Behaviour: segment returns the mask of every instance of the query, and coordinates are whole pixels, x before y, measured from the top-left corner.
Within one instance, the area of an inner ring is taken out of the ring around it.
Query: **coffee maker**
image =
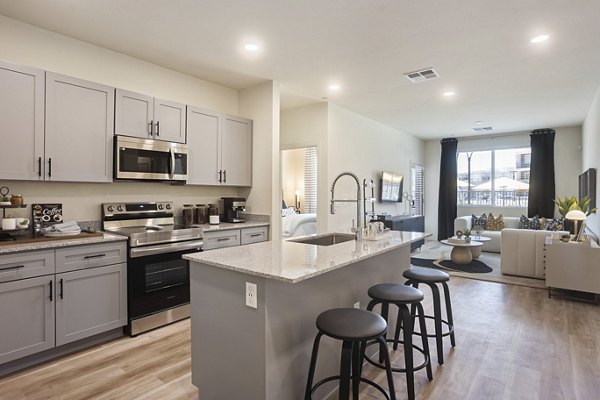
[[[220,209],[224,211],[221,215],[221,220],[225,222],[238,223],[245,222],[245,219],[241,217],[241,213],[245,211],[246,202],[246,198],[232,197],[222,197],[221,200],[222,204]]]

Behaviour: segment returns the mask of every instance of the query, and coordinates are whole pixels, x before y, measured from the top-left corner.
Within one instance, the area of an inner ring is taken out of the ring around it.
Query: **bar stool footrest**
[[[428,357],[423,349],[413,344],[412,347],[415,351],[416,350],[423,355],[424,359],[423,363],[413,367],[413,371],[417,371],[424,368],[428,365],[430,361]],[[373,361],[370,357],[365,354],[364,357],[367,361],[369,363],[374,366],[385,370],[386,366],[378,362]],[[406,368],[400,368],[391,366],[392,372],[406,372]],[[374,344],[380,344],[376,341],[372,341],[366,344],[366,348]],[[386,342],[391,343],[395,343],[394,339],[390,338],[386,338]],[[404,344],[404,340],[398,340],[398,344]]]
[[[448,329],[447,331],[441,333],[442,338],[443,337],[448,336],[454,333],[454,326],[449,324],[447,320],[441,319],[441,323],[449,328]],[[435,333],[429,333],[425,336],[433,338],[437,336]],[[432,316],[425,315],[424,318],[434,320],[436,319]],[[413,331],[413,335],[421,335],[420,331]],[[414,315],[411,315],[412,318],[414,318]]]

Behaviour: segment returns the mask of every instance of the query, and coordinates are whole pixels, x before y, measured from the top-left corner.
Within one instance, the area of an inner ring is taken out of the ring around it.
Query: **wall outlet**
[[[246,302],[246,306],[257,309],[257,285],[254,283],[246,282],[245,286],[246,286],[245,294]]]
[[[356,302],[355,302],[353,307],[357,309],[360,309],[360,301]]]

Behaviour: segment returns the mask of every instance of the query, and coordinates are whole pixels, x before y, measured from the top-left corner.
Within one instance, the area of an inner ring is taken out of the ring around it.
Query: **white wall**
[[[174,71],[119,53],[0,16],[0,57],[6,61],[35,67],[96,82],[143,93],[209,109],[239,115],[240,111],[238,91]],[[21,193],[28,204],[36,202],[56,202],[63,203],[65,218],[79,220],[100,220],[100,203],[111,201],[126,201],[173,200],[178,207],[185,203],[212,203],[222,196],[238,196],[238,190],[233,188],[172,186],[164,183],[128,183],[94,184],[6,181],[0,181],[0,186],[9,186],[12,193]],[[30,213],[25,210],[17,210],[13,214]],[[2,140],[2,146],[11,145],[6,140]]]
[[[594,98],[583,125],[582,131],[582,145],[583,149],[582,162],[582,166],[581,170],[584,171],[590,168],[596,168],[598,173],[600,169],[600,88]],[[597,213],[588,218],[587,224],[596,235],[600,234],[600,218]],[[596,206],[600,206],[600,190],[598,182],[596,182],[597,187],[596,198]]]
[[[327,140],[328,132],[328,115],[329,105],[326,103],[317,103],[309,105],[281,111],[281,128],[280,143],[281,149],[288,149],[301,148],[311,146],[317,146],[317,232],[322,233],[327,232],[327,221],[329,210],[329,187],[327,171],[328,144]]]
[[[279,216],[281,208],[280,177],[279,131],[280,99],[280,88],[278,82],[269,81],[245,89],[240,92],[240,114],[253,120],[252,178],[252,187],[247,196],[247,211],[251,213]],[[273,237],[279,237],[281,233],[281,223],[280,218],[271,218],[271,227],[270,232]]]
[[[329,104],[328,133],[328,181],[329,185],[340,172],[349,171],[359,176],[361,187],[364,179],[373,179],[377,186],[374,196],[379,197],[378,191],[380,175],[383,170],[403,174],[405,178],[404,191],[410,192],[410,162],[422,164],[423,160],[423,141],[412,136],[340,107],[334,104]],[[351,203],[336,203],[336,214],[328,216],[328,231],[350,228],[352,219],[356,219],[356,206]],[[336,186],[335,197],[339,199],[348,198],[352,199],[356,198],[356,184],[350,177],[342,177]],[[385,212],[394,215],[404,214],[405,210],[405,203],[378,203],[374,206],[377,213]]]
[[[554,128],[556,132],[554,149],[555,155],[555,184],[557,197],[576,196],[578,192],[578,176],[581,172],[582,154],[580,150],[582,142],[582,127],[572,127]],[[439,181],[439,165],[441,153],[441,146],[439,141],[428,141],[425,146],[426,172],[426,204],[425,208],[426,218],[426,230],[433,233],[437,238],[437,224]],[[511,134],[474,139],[468,138],[458,140],[458,152],[463,151],[523,147],[530,146],[530,132],[519,132]],[[502,207],[465,207],[459,206],[457,210],[457,215],[478,215],[491,212],[495,215],[511,216],[516,217],[527,213],[527,208],[512,207],[508,208]],[[434,171],[437,175],[433,176],[426,171]]]

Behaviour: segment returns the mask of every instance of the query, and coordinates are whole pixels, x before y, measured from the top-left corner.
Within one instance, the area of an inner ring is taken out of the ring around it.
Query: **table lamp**
[[[587,217],[585,213],[583,211],[579,210],[570,210],[565,216],[566,219],[575,221],[574,222],[574,234],[575,232],[577,239],[575,240],[580,241],[581,236],[578,231],[578,221],[585,221]],[[582,228],[583,230],[583,225]]]

